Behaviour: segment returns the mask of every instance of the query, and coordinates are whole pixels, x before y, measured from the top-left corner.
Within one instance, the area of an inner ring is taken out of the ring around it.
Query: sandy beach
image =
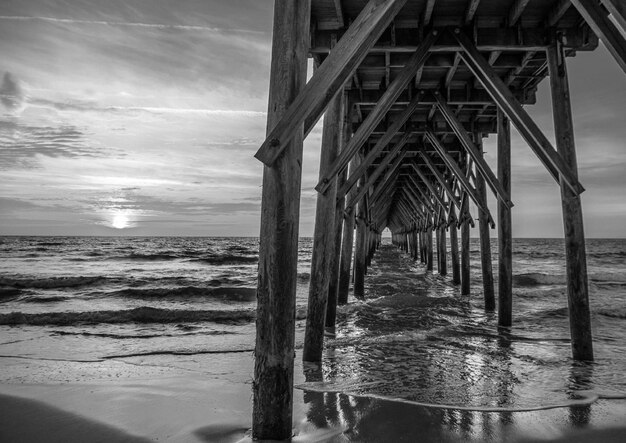
[[[0,384],[0,441],[7,442],[123,442],[158,441],[185,442],[250,442],[251,412],[251,377],[253,361],[250,352],[207,355],[159,357],[152,367],[149,356],[104,362],[82,362],[50,361],[4,358],[5,377],[21,381]],[[589,405],[525,412],[484,412],[424,407],[402,402],[327,392],[304,391],[297,388],[294,393],[294,442],[331,442],[354,441],[387,442],[408,441],[459,442],[524,442],[539,441],[622,442],[625,437],[626,400],[600,399]],[[295,371],[296,385],[301,387],[315,367],[303,369],[298,352]]]

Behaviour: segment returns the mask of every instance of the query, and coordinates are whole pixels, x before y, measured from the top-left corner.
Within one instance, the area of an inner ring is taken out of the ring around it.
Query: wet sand
[[[192,442],[250,442],[252,356],[248,352],[187,357],[184,365],[176,365],[176,356],[145,357],[113,362],[114,366],[102,366],[103,362],[36,361],[2,358],[2,366],[11,370],[36,372],[44,365],[50,375],[47,383],[0,384],[0,442],[130,442],[153,441]],[[405,402],[328,392],[305,391],[297,388],[294,392],[294,442],[342,442],[346,441],[395,442],[418,440],[428,442],[529,442],[534,441],[621,442],[626,440],[626,399],[599,399],[591,403],[539,411],[515,412],[489,412],[427,407]],[[296,385],[303,387],[317,368],[310,366],[303,368],[298,351],[295,371]]]

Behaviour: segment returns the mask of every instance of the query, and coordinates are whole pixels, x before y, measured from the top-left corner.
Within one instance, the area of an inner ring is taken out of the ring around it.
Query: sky
[[[253,156],[265,137],[273,4],[272,0],[1,0],[0,9],[0,235],[142,235],[257,236],[259,231],[262,164]],[[626,237],[626,119],[626,76],[602,46],[592,53],[580,53],[569,62],[580,179],[587,190],[582,196],[587,237]],[[563,236],[559,188],[517,133],[513,131],[513,230],[515,237],[559,237]],[[313,231],[321,131],[319,124],[304,143],[300,235],[309,236]],[[540,86],[537,105],[527,108],[550,139],[554,141],[549,91],[546,79]],[[485,140],[486,158],[496,171],[495,135]],[[495,199],[490,206],[495,217]]]

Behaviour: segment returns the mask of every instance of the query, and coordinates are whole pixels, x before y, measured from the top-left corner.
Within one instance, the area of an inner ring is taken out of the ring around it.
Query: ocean
[[[471,295],[462,297],[450,277],[427,271],[384,239],[366,278],[366,297],[339,308],[336,338],[326,338],[324,360],[320,368],[307,368],[305,389],[405,400],[411,402],[487,410],[491,408],[532,409],[574,402],[591,392],[608,398],[623,396],[626,388],[626,239],[587,240],[590,295],[596,361],[590,364],[571,360],[562,239],[515,239],[513,246],[514,291],[513,328],[498,331],[496,315],[483,310],[479,247],[477,239],[471,240]],[[112,378],[110,362],[151,366],[157,371],[161,364],[209,374],[216,369],[199,365],[194,355],[253,352],[255,332],[255,297],[258,238],[116,237],[0,237],[0,366],[0,383],[52,383],[75,382],[90,375],[71,370],[74,363],[93,362],[90,371],[99,371]],[[301,348],[304,334],[312,242],[305,238],[299,242],[296,345]],[[1,363],[6,357],[33,360],[30,372]],[[67,371],[50,372],[36,363],[48,360],[67,362]],[[494,274],[497,278],[497,244],[493,242]]]

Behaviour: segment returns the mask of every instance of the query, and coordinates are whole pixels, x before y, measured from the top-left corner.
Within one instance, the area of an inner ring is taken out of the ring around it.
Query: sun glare
[[[117,229],[123,229],[129,226],[129,220],[127,215],[122,213],[118,213],[114,215],[112,222],[112,226]]]

